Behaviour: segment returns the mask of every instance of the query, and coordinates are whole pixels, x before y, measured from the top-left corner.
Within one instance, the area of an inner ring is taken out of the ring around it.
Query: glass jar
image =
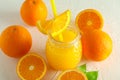
[[[62,70],[71,69],[76,67],[80,61],[82,55],[82,51],[80,37],[79,33],[74,29],[73,28],[69,28],[67,29],[62,33],[63,39],[63,41],[61,41],[57,38],[53,37],[49,34],[49,35],[46,45],[46,57],[49,64],[52,68],[58,70]]]

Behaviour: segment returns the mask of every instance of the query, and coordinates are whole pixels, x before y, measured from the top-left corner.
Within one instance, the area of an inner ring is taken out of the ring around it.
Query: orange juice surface
[[[63,40],[61,41],[59,37],[60,36],[57,36],[53,37],[49,36],[46,46],[46,55],[49,65],[53,68],[57,70],[63,70],[75,68],[78,64],[80,60],[82,55],[81,50],[82,50],[81,48],[81,44],[80,39],[78,33],[77,33],[72,29],[67,29],[63,32],[62,33]]]

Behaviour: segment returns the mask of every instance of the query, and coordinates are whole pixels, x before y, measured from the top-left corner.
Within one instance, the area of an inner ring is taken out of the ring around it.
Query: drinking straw
[[[57,11],[56,7],[55,2],[54,0],[50,0],[52,8],[52,10],[55,18],[57,15]],[[62,34],[63,33],[59,34],[59,37],[60,41],[63,41],[63,37]]]
[[[50,0],[51,2],[52,10],[55,18],[57,15],[57,11],[56,7],[55,2],[54,0]]]

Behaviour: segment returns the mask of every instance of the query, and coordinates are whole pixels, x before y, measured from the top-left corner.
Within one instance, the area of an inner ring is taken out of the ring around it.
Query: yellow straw
[[[50,0],[51,2],[53,13],[55,18],[57,15],[57,11],[56,7],[55,2],[54,0]]]
[[[54,0],[50,0],[52,8],[52,10],[55,18],[57,15],[57,11],[56,7],[55,2]],[[63,41],[63,37],[62,34],[63,33],[59,34],[59,37],[60,41]]]

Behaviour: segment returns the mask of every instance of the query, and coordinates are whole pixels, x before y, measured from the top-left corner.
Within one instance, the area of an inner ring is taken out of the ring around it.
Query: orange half
[[[88,80],[86,75],[82,72],[77,70],[69,70],[62,72],[58,78],[57,80]]]
[[[99,11],[98,11],[94,9],[86,9],[82,11],[76,16],[76,21],[75,22],[78,27],[79,28],[81,32],[85,32],[89,29],[101,29],[103,26],[103,20],[102,16]]]
[[[30,54],[23,56],[19,61],[17,67],[17,73],[19,77],[23,80],[38,80],[42,79],[46,72],[46,68],[47,70],[45,62],[42,57],[37,54],[33,53],[30,53]]]

